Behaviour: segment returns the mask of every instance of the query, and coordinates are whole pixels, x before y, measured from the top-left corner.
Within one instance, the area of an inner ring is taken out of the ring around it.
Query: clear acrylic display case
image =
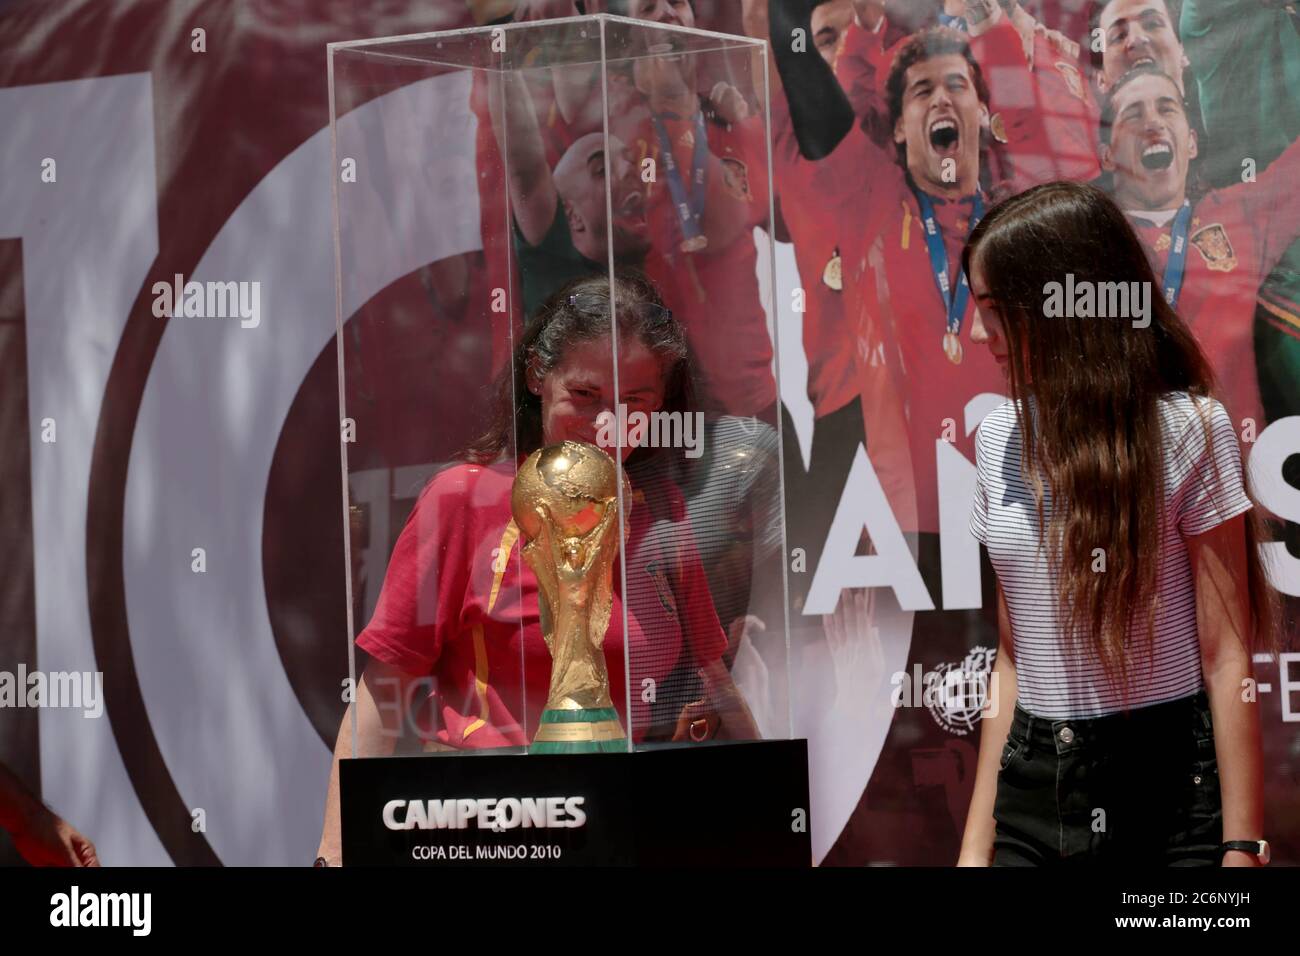
[[[358,699],[352,754],[529,750],[546,707],[552,668],[539,611],[539,586],[511,508],[511,489],[522,462],[542,445],[569,438],[608,447],[618,477],[609,622],[601,647],[623,749],[790,736],[785,551],[770,229],[772,208],[764,46],[760,41],[603,15],[329,45],[344,509],[348,531],[349,638]]]

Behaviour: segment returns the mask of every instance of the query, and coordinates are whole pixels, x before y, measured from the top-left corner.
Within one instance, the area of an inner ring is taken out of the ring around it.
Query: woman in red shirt
[[[689,357],[682,331],[648,280],[627,272],[616,277],[619,387],[615,393],[608,279],[601,277],[578,278],[552,296],[525,330],[512,366],[501,379],[493,423],[457,463],[436,474],[422,492],[394,548],[374,616],[356,641],[371,657],[336,741],[319,857],[339,863],[338,758],[354,755],[350,720],[357,717],[355,755],[390,755],[413,697],[428,698],[421,736],[434,742],[429,749],[524,748],[534,735],[547,697],[552,660],[541,633],[536,578],[520,557],[519,531],[511,517],[510,492],[519,463],[535,449],[568,439],[614,448],[602,432],[599,416],[626,404],[627,413],[661,411],[689,413],[692,395]],[[613,609],[604,644],[611,693],[621,721],[635,744],[655,739],[757,738],[758,731],[722,660],[726,643],[690,533],[682,496],[668,477],[672,469],[638,469],[645,477],[634,484],[625,546],[626,574],[615,564]],[[681,454],[675,450],[624,446],[621,453],[627,465],[652,454]]]

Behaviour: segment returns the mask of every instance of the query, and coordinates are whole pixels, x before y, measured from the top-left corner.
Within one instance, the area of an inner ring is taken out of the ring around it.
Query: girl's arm
[[[374,757],[391,755],[402,729],[402,702],[407,699],[406,688],[419,678],[372,657],[365,668],[356,695],[356,700],[345,713],[338,732],[328,784],[323,830],[317,853],[330,866],[342,866],[339,784],[339,760],[353,757],[351,726],[352,716],[355,710],[357,725],[356,743],[358,756]]]
[[[1202,533],[1186,537],[1196,591],[1197,618],[1203,675],[1210,703],[1221,789],[1224,841],[1264,839],[1263,824],[1262,751],[1257,699],[1243,701],[1244,682],[1253,677],[1249,635],[1252,624],[1247,574],[1245,516],[1241,514]],[[1229,851],[1222,860],[1225,866],[1258,866],[1255,856],[1239,851]]]
[[[999,645],[992,673],[991,684],[981,723],[981,736],[975,782],[957,866],[991,866],[994,853],[995,822],[993,814],[1001,756],[1012,723],[1017,694],[1017,686],[1010,621],[1000,581],[997,586]]]

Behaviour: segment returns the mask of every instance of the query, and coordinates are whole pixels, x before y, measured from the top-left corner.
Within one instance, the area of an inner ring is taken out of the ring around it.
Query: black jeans
[[[1213,728],[1205,690],[1191,696],[1123,713],[1094,718],[1054,720],[1030,715],[1017,704],[1010,732],[1002,751],[994,812],[996,824],[993,866],[1041,866],[1063,864],[1132,864],[1152,866],[1218,866],[1221,860],[1222,814]]]

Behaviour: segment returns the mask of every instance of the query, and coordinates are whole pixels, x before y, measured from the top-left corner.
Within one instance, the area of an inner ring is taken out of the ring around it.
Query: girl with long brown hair
[[[987,346],[1006,374],[1012,401],[987,415],[977,433],[972,533],[985,544],[997,575],[999,646],[959,865],[1050,865],[1081,862],[1162,865],[1258,865],[1268,858],[1263,807],[1259,711],[1253,689],[1252,654],[1277,647],[1276,613],[1259,555],[1260,518],[1247,493],[1236,431],[1216,393],[1210,368],[1186,325],[1166,302],[1141,245],[1120,209],[1100,189],[1077,183],[1053,183],[1033,188],[994,207],[973,231],[962,258],[977,307],[971,338]]]

